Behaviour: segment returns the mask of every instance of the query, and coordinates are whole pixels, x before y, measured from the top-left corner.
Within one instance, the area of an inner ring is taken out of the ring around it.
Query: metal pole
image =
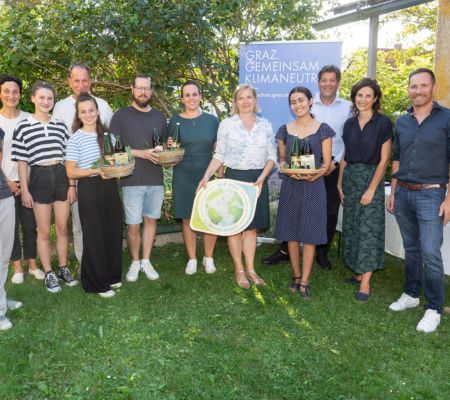
[[[378,38],[379,16],[374,16],[370,17],[369,28],[369,36],[368,59],[368,67],[367,76],[370,78],[376,78],[377,51],[378,43]]]

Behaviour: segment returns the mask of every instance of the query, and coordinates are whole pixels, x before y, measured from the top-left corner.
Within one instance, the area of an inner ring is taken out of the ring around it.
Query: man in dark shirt
[[[428,69],[422,68],[412,72],[409,77],[408,92],[412,106],[407,114],[399,118],[396,124],[396,134],[394,142],[391,195],[387,205],[388,211],[394,213],[401,231],[405,253],[405,277],[404,292],[398,300],[390,305],[390,310],[399,311],[418,306],[422,287],[428,303],[425,307],[425,314],[417,326],[417,330],[425,333],[434,332],[440,323],[444,300],[444,272],[441,251],[443,240],[443,227],[450,219],[450,192],[446,193],[449,180],[450,148],[450,110],[433,101],[436,86],[434,73]]]
[[[149,279],[154,280],[160,278],[150,262],[150,256],[156,233],[156,223],[161,215],[161,210],[164,194],[162,167],[156,164],[158,158],[152,146],[152,140],[153,130],[156,129],[162,140],[166,141],[167,122],[163,113],[151,107],[149,103],[152,95],[151,79],[145,75],[139,75],[135,78],[131,88],[133,99],[131,106],[120,109],[112,116],[110,127],[110,132],[116,136],[120,136],[123,144],[131,147],[131,151],[136,160],[135,169],[132,175],[121,179],[122,190],[126,222],[128,226],[128,240],[132,261],[126,277],[127,281],[132,282],[137,280],[139,272],[143,271]],[[139,258],[141,241],[140,226],[143,221],[142,250],[142,259]]]

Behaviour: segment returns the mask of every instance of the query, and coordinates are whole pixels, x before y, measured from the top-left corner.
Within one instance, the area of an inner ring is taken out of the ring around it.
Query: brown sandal
[[[244,289],[248,289],[250,288],[250,284],[247,278],[246,273],[243,270],[235,272],[235,280],[238,286]]]
[[[265,284],[264,280],[257,275],[255,270],[253,269],[249,269],[246,271],[246,275],[249,280],[259,286],[265,285]]]

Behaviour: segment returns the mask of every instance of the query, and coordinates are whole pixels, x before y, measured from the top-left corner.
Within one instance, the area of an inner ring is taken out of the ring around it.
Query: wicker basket
[[[184,149],[179,149],[175,150],[168,150],[162,151],[157,153],[159,157],[158,160],[157,164],[167,168],[173,167],[182,161],[185,151]]]
[[[106,177],[111,178],[119,178],[128,176],[132,174],[134,170],[135,166],[135,160],[133,160],[126,164],[116,165],[100,165],[100,167],[99,167]]]

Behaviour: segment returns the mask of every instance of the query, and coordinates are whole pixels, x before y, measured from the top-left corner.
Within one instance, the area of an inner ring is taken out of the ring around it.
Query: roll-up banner
[[[271,123],[275,134],[280,126],[292,120],[293,116],[290,110],[287,97],[291,89],[297,86],[307,87],[315,95],[318,91],[318,73],[323,66],[333,64],[340,68],[341,64],[342,42],[334,41],[273,41],[269,42],[259,42],[241,43],[240,50],[239,82],[250,84],[256,89],[262,116],[268,119]],[[272,237],[276,214],[280,181],[277,173],[273,173],[269,181],[269,186],[271,206],[271,229],[265,234]]]

